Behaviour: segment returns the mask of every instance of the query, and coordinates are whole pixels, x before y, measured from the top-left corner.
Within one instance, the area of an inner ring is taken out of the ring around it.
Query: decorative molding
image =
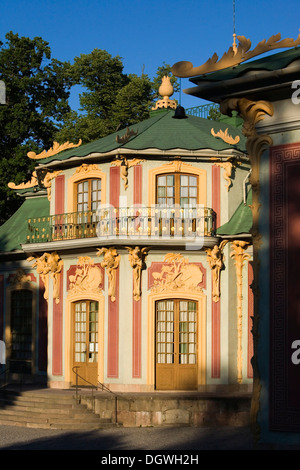
[[[81,173],[87,174],[94,171],[101,171],[97,164],[82,164],[81,166],[77,167],[75,172],[76,174]]]
[[[45,253],[40,257],[32,257],[27,258],[27,262],[34,261],[32,267],[36,268],[37,272],[41,277],[43,281],[45,288],[44,297],[48,302],[49,298],[49,275],[53,280],[53,298],[57,304],[60,302],[60,273],[63,267],[63,263],[56,251],[52,253]]]
[[[220,129],[216,134],[213,128],[211,129],[211,133],[214,137],[219,138],[220,138],[225,142],[229,144],[233,145],[237,144],[240,140],[240,138],[238,135],[234,138],[228,134],[228,129],[227,127],[225,131],[223,131]]]
[[[24,270],[21,268],[17,270],[16,274],[12,275],[9,276],[8,281],[12,289],[16,290],[21,289],[30,289],[32,288],[32,284],[35,280],[33,274],[26,274]]]
[[[136,131],[130,130],[127,126],[125,134],[122,136],[120,138],[118,134],[116,137],[116,142],[121,144],[125,144],[126,143],[130,140],[130,138],[137,135],[138,133],[138,131],[134,132]]]
[[[116,293],[116,275],[118,267],[119,267],[120,255],[119,256],[115,247],[111,247],[109,248],[104,248],[98,249],[97,256],[105,255],[102,262],[101,261],[101,266],[106,269],[107,274],[109,282],[108,290],[108,294],[110,297],[113,303],[116,299],[115,295]]]
[[[128,187],[128,169],[134,166],[146,160],[144,160],[135,158],[131,160],[129,160],[124,156],[120,156],[119,158],[112,162],[111,161],[111,165],[118,166],[120,167],[121,178],[122,178],[124,182],[124,185],[125,191]]]
[[[57,171],[51,172],[47,172],[43,179],[42,183],[47,190],[48,200],[51,201],[51,184],[52,180],[56,178],[58,175],[62,173],[63,172],[59,170]]]
[[[141,278],[142,270],[145,269],[145,259],[148,253],[149,248],[144,248],[140,249],[137,245],[136,248],[126,247],[129,252],[129,261],[131,266],[133,270],[133,290],[134,300],[138,301],[141,297]]]
[[[234,170],[240,163],[237,159],[236,157],[229,157],[224,161],[221,160],[216,157],[211,157],[211,160],[213,160],[215,165],[219,166],[224,169],[223,177],[227,182],[226,188],[228,192],[232,184],[232,180],[231,180],[233,168]]]
[[[156,102],[154,107],[152,107],[152,110],[163,109],[161,108],[166,108],[176,109],[177,105],[176,101],[174,100],[170,100],[170,96],[172,96],[174,91],[173,87],[171,83],[171,80],[169,76],[165,76],[163,77],[162,78],[162,83],[159,88],[158,93],[164,98],[162,99],[161,99]]]
[[[251,41],[243,36],[237,36],[239,43],[237,47],[234,45],[229,48],[227,52],[225,52],[220,60],[216,53],[202,65],[194,67],[192,63],[188,61],[181,61],[173,65],[171,69],[173,74],[177,77],[185,78],[190,77],[197,76],[213,72],[230,67],[236,66],[245,61],[269,51],[282,48],[291,48],[300,45],[300,34],[296,40],[289,38],[281,40],[281,34],[279,33],[272,36],[266,41],[265,39],[258,43],[258,45],[252,50],[250,50],[251,45]]]
[[[202,291],[203,290],[200,285],[203,281],[203,273],[197,264],[189,263],[188,259],[183,257],[181,254],[167,253],[164,258],[164,262],[161,268],[160,272],[152,272],[152,276],[154,280],[153,286],[151,288],[151,293],[158,293],[175,292],[179,290],[186,292],[193,291]]]
[[[235,261],[237,281],[237,331],[238,335],[237,358],[237,377],[238,383],[242,383],[243,376],[242,375],[242,330],[243,310],[242,305],[243,297],[242,293],[243,283],[243,270],[244,262],[251,258],[249,254],[244,252],[249,245],[249,242],[238,240],[236,240],[231,243],[232,251],[230,255]]]
[[[17,185],[15,183],[11,182],[8,183],[8,187],[11,189],[25,189],[34,187],[38,185],[38,180],[37,175],[35,170],[32,174],[31,179],[30,181],[21,183]]]
[[[103,275],[100,267],[95,265],[94,261],[88,256],[82,256],[78,258],[78,262],[76,266],[74,266],[75,270],[74,275],[71,270],[72,266],[68,272],[68,280],[69,284],[68,289],[68,296],[71,295],[81,293],[91,292],[96,294],[101,292],[101,286]]]
[[[228,240],[223,240],[220,245],[216,245],[212,248],[209,248],[205,250],[207,254],[207,260],[212,272],[213,289],[212,296],[214,302],[218,302],[220,299],[220,273],[223,268],[224,270],[224,258],[223,251],[225,246],[228,242]]]
[[[65,144],[60,144],[57,142],[53,142],[53,147],[48,150],[44,150],[39,154],[38,155],[34,152],[28,152],[27,155],[30,159],[34,159],[35,160],[40,159],[44,159],[55,155],[65,150],[78,147],[82,144],[82,140],[80,138],[79,143],[75,144],[68,142],[63,143]]]

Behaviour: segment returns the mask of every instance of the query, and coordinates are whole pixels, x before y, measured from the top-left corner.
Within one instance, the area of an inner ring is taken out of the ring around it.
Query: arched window
[[[97,178],[93,179],[89,179],[81,180],[76,183],[76,200],[77,212],[88,211],[96,211],[99,205],[102,201],[101,194],[102,187],[101,186],[101,179]]]
[[[178,206],[183,207],[187,205],[192,207],[196,207],[198,200],[198,175],[177,173],[170,173],[168,174],[161,174],[156,176],[156,203],[161,206]]]

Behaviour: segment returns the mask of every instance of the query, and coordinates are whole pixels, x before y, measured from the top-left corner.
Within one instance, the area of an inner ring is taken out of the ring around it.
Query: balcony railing
[[[187,207],[183,208],[159,207],[134,207],[116,208],[110,207],[102,207],[96,211],[90,211],[76,212],[28,219],[27,243],[42,243],[54,241],[91,238],[108,239],[130,238],[135,239],[139,238],[160,239],[193,239],[208,236],[214,236],[216,227],[216,215],[212,209],[201,206],[195,208]]]

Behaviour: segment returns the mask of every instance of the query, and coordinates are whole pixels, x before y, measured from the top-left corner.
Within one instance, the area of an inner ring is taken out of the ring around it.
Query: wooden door
[[[190,390],[197,389],[197,302],[184,299],[168,299],[156,301],[156,389],[165,390]]]
[[[82,300],[73,304],[73,346],[72,350],[73,356],[73,367],[75,366],[77,371],[80,376],[78,380],[79,385],[86,385],[92,384],[96,385],[98,381],[98,302],[89,300]],[[74,384],[76,382],[76,378],[75,374],[72,374]]]

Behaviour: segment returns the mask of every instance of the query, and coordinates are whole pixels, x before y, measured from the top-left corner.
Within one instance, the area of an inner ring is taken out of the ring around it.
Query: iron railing
[[[203,206],[193,207],[148,207],[116,208],[109,206],[102,207],[96,211],[75,212],[28,219],[27,243],[40,243],[63,240],[90,238],[97,237],[101,239],[130,238],[168,239],[181,238],[194,239],[199,237],[214,236],[216,228],[216,213],[211,209]]]

